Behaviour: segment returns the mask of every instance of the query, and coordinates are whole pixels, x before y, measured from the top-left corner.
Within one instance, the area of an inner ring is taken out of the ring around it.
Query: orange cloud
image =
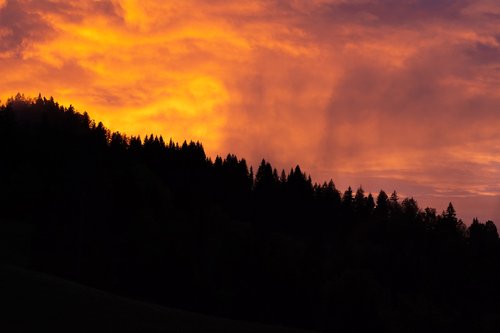
[[[190,139],[203,141],[210,156],[234,152],[256,164],[263,156],[279,168],[288,168],[299,162],[318,182],[333,177],[340,187],[362,184],[369,191],[400,189],[404,194],[417,196],[422,203],[440,207],[445,196],[459,199],[458,212],[468,219],[473,215],[500,220],[500,214],[491,206],[500,195],[499,181],[500,167],[500,142],[498,138],[500,97],[500,37],[495,17],[500,11],[500,7],[495,1],[435,2],[420,0],[405,3],[365,0],[265,1],[231,2],[217,0],[209,3],[198,0],[174,1],[106,0],[99,1],[26,0],[0,1],[0,98],[4,100],[15,93],[52,95],[61,102],[85,110],[114,130],[143,135],[155,132],[176,140]],[[475,213],[466,198],[488,198]]]

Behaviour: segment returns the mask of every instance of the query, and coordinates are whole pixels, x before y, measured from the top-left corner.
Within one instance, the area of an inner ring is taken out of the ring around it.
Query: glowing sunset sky
[[[451,199],[467,224],[475,216],[500,222],[500,2],[495,0],[414,0],[410,1],[354,0],[180,1],[117,0],[87,1],[45,0],[0,0],[0,99],[4,101],[19,91],[32,96],[41,94],[89,113],[112,129],[131,134],[156,133],[175,140],[201,140],[210,156],[231,152],[246,158],[254,165],[264,157],[278,168],[289,168],[298,163],[318,181],[333,178],[340,190],[362,184],[366,191],[397,190],[403,196],[415,196],[422,207],[430,205],[442,211]]]

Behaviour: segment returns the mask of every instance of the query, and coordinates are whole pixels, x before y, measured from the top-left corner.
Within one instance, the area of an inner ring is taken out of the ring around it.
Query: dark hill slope
[[[500,327],[500,247],[497,229],[492,220],[482,223],[476,220],[468,228],[457,216],[452,204],[440,214],[431,208],[421,209],[413,198],[399,198],[396,192],[389,195],[382,191],[375,197],[362,189],[339,191],[332,182],[317,185],[297,166],[288,172],[279,172],[263,160],[254,174],[244,160],[233,155],[208,159],[201,143],[175,143],[153,135],[143,139],[112,132],[74,109],[60,106],[52,99],[27,99],[20,95],[0,106],[0,261],[42,272],[129,298],[214,316],[324,331],[476,331]],[[65,316],[44,314],[47,324],[65,321]],[[31,306],[29,291],[15,312],[22,314],[22,305]],[[47,296],[47,308],[53,300],[60,307],[62,302]],[[67,313],[69,317],[80,314],[76,309]],[[92,303],[83,312],[92,310],[97,304]],[[40,289],[32,290],[35,301]]]
[[[132,300],[103,291],[85,286],[50,275],[9,266],[0,266],[0,289],[2,309],[2,317],[1,324],[6,332],[126,332],[177,332],[192,333],[212,332],[217,333],[224,332],[247,333],[253,332],[270,333],[305,333],[306,331],[218,318],[160,306],[143,302]]]

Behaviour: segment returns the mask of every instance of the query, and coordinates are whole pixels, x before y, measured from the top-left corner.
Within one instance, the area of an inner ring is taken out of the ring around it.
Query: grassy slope
[[[0,316],[1,331],[16,332],[171,332],[288,332],[302,332],[298,330],[237,321],[212,317],[131,300],[65,280],[49,275],[8,266],[0,266],[0,305],[3,309]]]

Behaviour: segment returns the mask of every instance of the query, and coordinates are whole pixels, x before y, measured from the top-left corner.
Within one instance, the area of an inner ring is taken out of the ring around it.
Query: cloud
[[[499,183],[500,121],[497,114],[500,106],[500,40],[498,29],[499,6],[496,1],[428,1],[338,0],[229,2],[112,0],[93,1],[47,0],[10,0],[0,2],[0,52],[1,66],[0,98],[4,100],[18,91],[34,95],[41,93],[86,111],[112,128],[132,134],[160,133],[167,138],[201,140],[210,155],[234,152],[256,165],[263,156],[279,168],[288,168],[298,163],[319,182],[333,177],[340,187],[362,184],[370,191],[401,189],[402,194],[415,196],[423,203],[439,207],[448,196],[460,201],[456,208],[466,216],[472,216],[473,204],[464,199],[477,200],[482,219],[495,218],[500,221],[500,213],[491,206],[500,195]]]
[[[38,40],[43,38],[43,33],[50,33],[50,25],[46,23],[37,12],[32,11],[23,3],[19,1],[11,0],[9,1],[4,1],[0,3],[0,37],[0,54],[10,54],[14,56],[18,55],[26,45],[34,40]]]

